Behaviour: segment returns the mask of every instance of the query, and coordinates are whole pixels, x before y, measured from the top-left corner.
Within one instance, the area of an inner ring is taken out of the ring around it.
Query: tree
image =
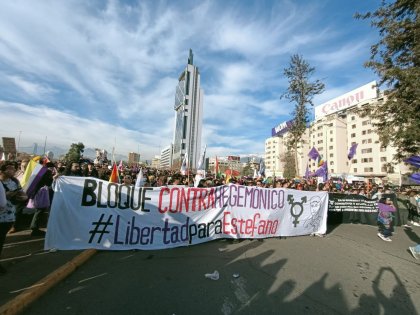
[[[370,60],[365,63],[365,67],[371,68],[379,77],[379,85],[386,85],[385,100],[380,104],[375,106],[369,106],[365,112],[375,121],[374,126],[380,138],[382,145],[386,146],[391,143],[398,150],[394,158],[398,162],[409,156],[419,154],[420,150],[420,42],[420,24],[418,20],[420,9],[420,2],[416,0],[397,0],[390,4],[386,4],[383,0],[382,6],[372,13],[370,12],[364,14],[356,13],[355,18],[363,20],[367,19],[371,20],[371,26],[378,28],[381,37],[378,43],[371,46],[371,53]]]
[[[298,145],[307,127],[309,111],[306,104],[313,106],[313,97],[318,94],[322,93],[326,86],[319,80],[315,80],[314,82],[310,82],[310,78],[316,69],[310,66],[309,63],[304,60],[302,56],[296,54],[291,56],[289,67],[284,69],[284,75],[288,78],[289,86],[287,90],[280,97],[288,99],[290,103],[295,103],[294,111],[292,113],[293,117],[292,124],[289,130],[289,136],[287,145],[289,149],[293,148],[294,154],[296,175],[299,175],[299,171],[297,153]]]
[[[80,158],[84,155],[81,154],[84,152],[84,144],[79,142],[79,143],[76,144],[76,143],[71,144],[69,151],[66,154],[64,158],[64,159],[67,165],[73,162],[79,162]]]
[[[284,168],[283,177],[287,179],[291,179],[296,177],[297,175],[296,170],[295,159],[291,151],[287,150],[283,157]]]

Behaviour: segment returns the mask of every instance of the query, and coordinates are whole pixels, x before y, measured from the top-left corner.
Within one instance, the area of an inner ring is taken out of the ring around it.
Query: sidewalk
[[[7,235],[0,262],[8,273],[0,275],[0,307],[20,294],[24,292],[37,282],[71,260],[82,252],[81,250],[75,251],[60,251],[52,252],[43,250],[44,246],[44,237],[34,237],[30,236],[31,230],[26,230]]]

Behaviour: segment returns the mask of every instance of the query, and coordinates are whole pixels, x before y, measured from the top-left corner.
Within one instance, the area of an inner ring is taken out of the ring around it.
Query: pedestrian
[[[28,198],[22,189],[18,180],[14,176],[16,172],[16,168],[14,162],[8,161],[1,161],[0,168],[0,181],[2,185],[4,192],[0,192],[0,255],[2,250],[7,232],[9,231],[15,221],[16,204],[26,202]],[[2,267],[0,265],[0,273],[4,273],[7,271]],[[6,198],[6,202],[4,205],[4,196]]]
[[[386,198],[384,203],[378,203],[378,209],[379,207],[378,216],[378,223],[379,231],[377,235],[383,240],[388,242],[392,241],[390,237],[392,236],[392,228],[393,216],[392,212],[396,212],[396,208],[391,199],[392,198]]]

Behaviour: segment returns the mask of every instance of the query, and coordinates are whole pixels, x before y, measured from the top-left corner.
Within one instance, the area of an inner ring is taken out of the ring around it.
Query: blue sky
[[[174,115],[173,105],[177,78],[186,65],[189,48],[194,52],[194,63],[201,71],[201,84],[204,91],[204,112],[202,144],[207,144],[207,156],[264,154],[264,140],[271,136],[271,128],[291,117],[293,104],[279,97],[287,88],[287,81],[283,76],[283,69],[288,66],[291,54],[299,54],[317,69],[312,79],[321,79],[326,85],[326,91],[314,99],[317,105],[376,79],[372,71],[363,67],[370,54],[370,46],[378,40],[377,30],[371,28],[369,22],[353,19],[354,12],[374,11],[380,4],[379,0],[260,1],[224,0],[202,1],[122,1],[112,0],[84,1],[20,1],[3,1],[0,6],[0,137],[20,137],[20,147],[30,147],[36,142],[42,147],[47,136],[47,148],[57,146],[67,150],[72,142],[82,142],[89,148],[99,147],[109,151],[115,146],[116,153],[126,155],[131,151],[139,151],[143,159],[149,159],[171,143],[173,137]]]

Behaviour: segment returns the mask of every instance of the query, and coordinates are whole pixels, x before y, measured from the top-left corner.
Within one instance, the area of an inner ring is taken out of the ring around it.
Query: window
[[[319,144],[323,143],[323,140],[318,140],[317,144],[318,143]]]
[[[333,138],[330,138],[330,142],[333,142]]]
[[[353,163],[357,163],[357,159],[353,159],[352,162]]]
[[[355,173],[357,173],[357,168],[354,168],[353,171]]]
[[[353,133],[351,134],[351,138],[353,138],[357,136],[355,135],[357,134]]]
[[[373,172],[373,168],[371,167],[366,167],[365,169],[364,167],[364,172]]]
[[[329,157],[334,157],[334,155],[335,154],[331,153],[330,152]]]
[[[369,120],[365,120],[367,121],[363,121],[362,124],[363,126],[368,125],[372,124],[371,123],[371,121]]]
[[[382,166],[381,168],[381,172],[385,172],[386,174],[387,170],[387,167],[386,166]]]
[[[366,149],[362,149],[361,152],[363,154],[368,153],[372,153],[372,148],[368,148]]]
[[[318,133],[317,135],[318,137],[322,137],[322,133]]]
[[[332,150],[333,148],[333,146],[329,146],[329,150]]]
[[[386,147],[381,147],[380,150],[380,152],[385,152],[386,151]]]
[[[367,133],[370,134],[373,132],[371,129],[368,129]]]
[[[354,121],[355,120],[355,116],[351,116],[351,120]]]
[[[319,151],[323,151],[323,147],[319,147],[318,150]]]
[[[333,130],[330,130],[330,134],[333,134]]]
[[[366,135],[366,130],[363,130],[362,133],[362,135]]]
[[[331,173],[334,173],[334,169],[331,169]]]
[[[352,129],[355,129],[356,127],[355,123],[353,126],[352,124]]]
[[[330,165],[334,165],[334,161],[330,161]]]
[[[385,157],[381,157],[380,160],[382,162],[387,162],[387,158]]]

